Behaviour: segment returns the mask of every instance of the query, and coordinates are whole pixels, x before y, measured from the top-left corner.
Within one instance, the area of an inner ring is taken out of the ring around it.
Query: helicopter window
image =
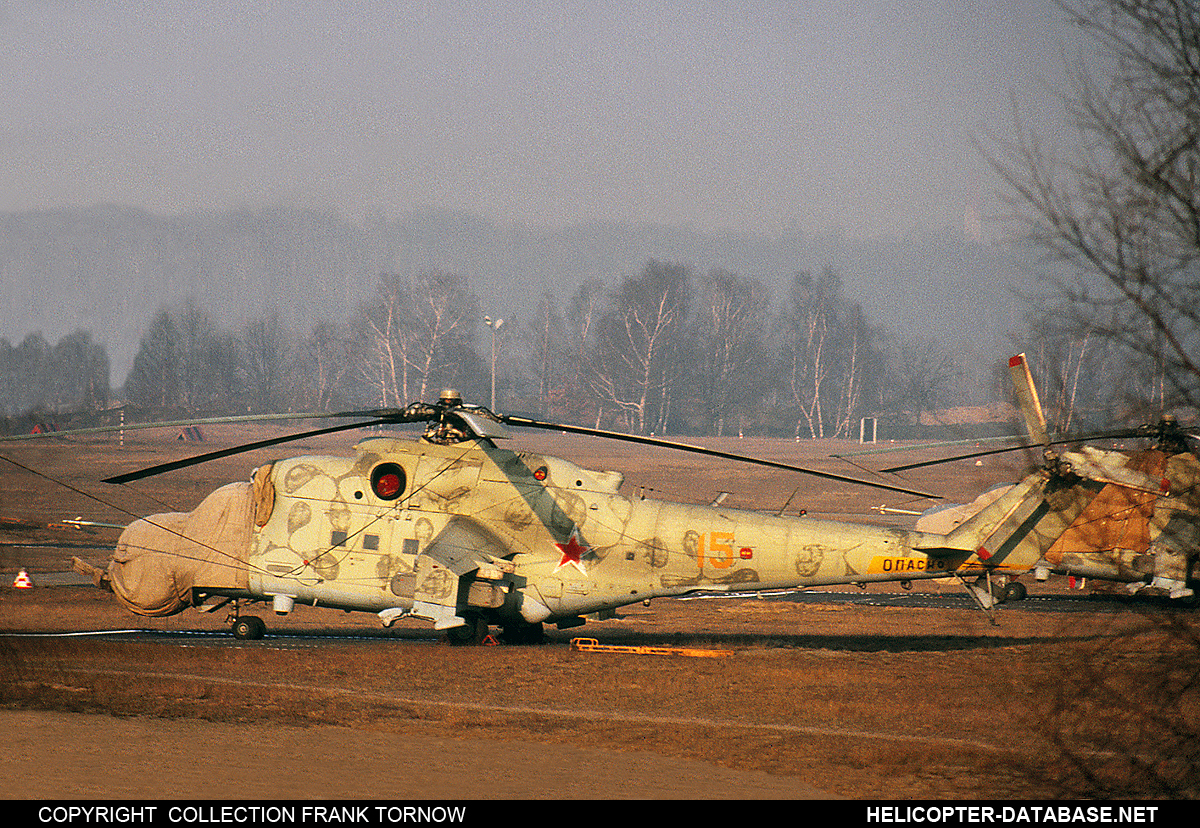
[[[383,463],[376,467],[371,474],[371,487],[376,496],[384,500],[395,500],[402,494],[406,483],[406,476],[403,468],[394,463]]]

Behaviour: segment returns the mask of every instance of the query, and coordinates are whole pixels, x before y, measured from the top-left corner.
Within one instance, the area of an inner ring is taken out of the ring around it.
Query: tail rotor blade
[[[1025,355],[1021,353],[1010,358],[1009,367],[1017,399],[1025,420],[1027,432],[1032,442],[1047,445],[1046,423],[1037,391],[1032,379]]]

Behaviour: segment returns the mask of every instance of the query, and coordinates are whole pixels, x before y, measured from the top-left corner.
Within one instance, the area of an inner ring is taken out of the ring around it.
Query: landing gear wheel
[[[534,624],[522,623],[505,625],[499,639],[505,644],[514,645],[533,645],[545,643],[543,624],[539,622]]]
[[[258,640],[262,638],[265,633],[266,627],[265,623],[259,618],[255,616],[246,616],[237,618],[233,623],[231,629],[235,638],[242,640]]]
[[[1004,597],[1005,601],[1019,601],[1024,600],[1027,596],[1027,589],[1025,585],[1019,582],[1014,581],[1009,583],[1005,591]]]
[[[489,625],[481,618],[468,618],[465,625],[448,629],[444,634],[443,640],[454,646],[480,645],[489,633]]]

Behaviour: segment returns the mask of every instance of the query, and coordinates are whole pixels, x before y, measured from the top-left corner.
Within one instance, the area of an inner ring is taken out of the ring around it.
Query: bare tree
[[[1061,99],[1078,137],[1069,148],[1051,148],[1024,130],[993,159],[1030,238],[1059,262],[1050,314],[1065,317],[1079,346],[1080,362],[1103,349],[1130,368],[1124,386],[1145,404],[1157,397],[1166,406],[1200,406],[1200,9],[1194,0],[1076,0],[1059,4],[1067,16],[1096,43],[1107,77],[1100,79],[1080,60]],[[1200,642],[1185,614],[1148,612],[1136,633],[1115,636],[1098,629],[1053,676],[1055,695],[1045,694],[1043,731],[1056,751],[1055,762],[1069,796],[1101,797],[1160,796],[1194,798],[1200,790],[1200,741],[1195,713],[1200,682]],[[1093,736],[1113,749],[1102,752],[1078,750],[1079,734]],[[1063,372],[1066,386],[1074,385],[1069,363]]]
[[[865,392],[884,370],[882,354],[876,348],[878,333],[869,323],[860,304],[846,302],[841,313],[842,344],[840,351],[840,366],[841,392],[838,403],[839,413],[834,437],[849,437],[853,432],[855,418],[862,413]]]
[[[465,380],[478,380],[479,360],[473,345],[475,329],[479,319],[477,300],[463,277],[440,271],[429,271],[410,278],[395,274],[383,274],[375,301],[363,309],[356,326],[361,344],[361,375],[382,406],[399,406],[416,399],[427,400],[439,385],[462,385]]]
[[[236,338],[230,333],[219,330],[210,316],[190,297],[173,315],[178,336],[177,344],[179,387],[179,403],[186,411],[195,412],[205,410],[242,412],[246,410],[238,363],[238,346]]]
[[[686,346],[685,327],[691,300],[691,271],[687,266],[651,260],[638,277],[626,277],[601,321],[599,331],[600,358],[592,377],[595,389],[604,400],[627,415],[630,427],[641,433],[664,430],[668,424],[677,381],[682,372]]]
[[[6,339],[0,338],[0,415],[21,415],[44,410],[58,414],[92,411],[106,407],[109,399],[109,361],[103,345],[95,342],[90,331],[78,330],[64,336],[52,347],[40,332],[30,334],[15,348]]]
[[[384,274],[375,302],[362,308],[356,323],[359,377],[367,388],[373,401],[382,407],[401,406],[408,401],[408,353],[409,340],[403,319],[403,307],[407,299],[406,285],[396,274]]]
[[[559,375],[559,381],[549,393],[549,414],[576,422],[594,420],[595,427],[600,427],[604,412],[603,400],[597,390],[603,386],[598,380],[603,371],[603,364],[598,351],[596,329],[604,312],[605,288],[601,281],[589,280],[583,283],[570,298],[568,307],[563,352],[567,365]]]
[[[169,408],[181,405],[180,366],[181,362],[179,332],[172,315],[168,310],[162,308],[152,319],[147,333],[143,336],[130,373],[124,386],[126,399],[136,405],[159,408]]]
[[[787,387],[800,415],[796,420],[795,435],[799,437],[802,425],[807,424],[811,439],[824,438],[825,432],[822,405],[822,393],[831,364],[832,341],[836,334],[830,330],[835,327],[835,305],[840,295],[840,281],[835,273],[826,269],[817,279],[807,272],[799,272],[794,275],[786,304],[781,314],[782,330],[781,360]]]
[[[530,360],[530,368],[536,380],[538,404],[543,414],[547,413],[556,376],[561,374],[564,356],[565,328],[555,295],[550,291],[545,291],[540,298],[532,320],[525,327],[524,336]]]
[[[131,371],[125,383],[125,396],[131,403],[158,408],[170,408],[194,414],[204,412],[246,412],[249,407],[246,396],[245,377],[239,353],[242,345],[233,333],[218,329],[211,317],[191,299],[178,308],[160,310],[152,320],[147,334],[143,337]]]
[[[717,436],[722,436],[727,422],[734,414],[762,396],[767,357],[763,337],[769,313],[769,294],[761,282],[722,270],[713,270],[705,278],[695,324],[696,330],[694,338],[702,350],[698,362],[697,387],[702,389],[708,423]]]
[[[454,274],[435,271],[421,274],[413,280],[413,303],[406,309],[411,338],[409,363],[416,372],[418,399],[427,400],[437,384],[458,385],[462,377],[463,359],[469,354],[474,357],[473,344],[474,332],[479,319],[477,299],[470,291],[464,278]]]
[[[960,368],[956,363],[953,353],[932,337],[913,337],[903,341],[894,361],[890,407],[895,411],[910,414],[915,422],[920,422],[922,413],[936,411],[939,401],[944,400],[960,373]]]
[[[1124,405],[1121,392],[1127,385],[1143,383],[1146,378],[1130,378],[1119,361],[1113,359],[1113,343],[1085,330],[1078,336],[1043,328],[1027,354],[1030,367],[1036,382],[1049,429],[1056,433],[1102,428],[1111,417],[1111,413]],[[1161,397],[1155,394],[1154,411],[1161,413]]]
[[[1030,237],[1061,265],[1053,281],[1054,314],[1067,315],[1077,336],[1089,335],[1117,345],[1146,380],[1137,392],[1151,395],[1153,378],[1160,379],[1165,404],[1200,406],[1200,7],[1192,0],[1082,0],[1060,4],[1070,20],[1093,39],[1111,76],[1099,80],[1081,59],[1074,68],[1061,102],[1078,135],[1070,150],[1048,147],[1039,136],[1018,125],[1018,138],[990,153],[992,164],[1008,185],[1009,198]]]
[[[247,406],[251,412],[260,413],[280,411],[288,406],[295,377],[291,369],[293,361],[293,345],[289,333],[282,324],[277,314],[273,314],[267,318],[252,320],[244,326],[240,344],[240,361],[245,383]]]
[[[319,321],[314,326],[313,331],[300,347],[296,355],[296,372],[303,384],[295,389],[295,401],[303,407],[319,410],[329,410],[346,401],[350,393],[347,382],[352,373],[352,367],[355,363],[349,332],[345,325]]]
[[[106,406],[109,398],[109,361],[103,346],[93,341],[91,332],[78,330],[61,338],[54,347],[50,357],[50,392],[52,396],[51,404],[56,411],[94,410]]]

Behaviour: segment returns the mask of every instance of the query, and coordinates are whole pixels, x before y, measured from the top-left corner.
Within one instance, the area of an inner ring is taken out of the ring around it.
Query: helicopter
[[[940,577],[959,569],[1020,503],[1039,494],[1045,483],[1033,478],[944,534],[623,496],[621,473],[586,469],[567,460],[502,447],[510,428],[549,429],[679,449],[936,499],[927,492],[664,440],[494,413],[447,391],[437,402],[340,414],[353,422],[226,449],[107,478],[104,482],[120,484],[257,448],[358,427],[424,423],[423,437],[372,436],[357,443],[353,457],[303,456],[274,461],[256,468],[250,479],[221,486],[190,512],[161,513],[136,520],[123,530],[106,568],[75,557],[73,566],[136,615],[169,616],[193,607],[210,613],[227,606],[235,637],[254,640],[265,635],[265,621],[242,610],[263,602],[281,616],[298,605],[373,612],[386,627],[403,617],[423,619],[453,644],[479,643],[497,626],[505,643],[540,642],[547,623],[566,630],[631,604],[701,592],[743,592]]]
[[[1157,424],[1073,438],[1051,438],[1024,353],[1011,357],[1008,366],[1030,441],[1022,446],[980,451],[955,457],[891,467],[881,471],[895,473],[930,465],[1026,448],[1042,448],[1042,466],[1031,475],[1044,479],[1040,499],[1030,498],[1003,521],[996,535],[960,568],[960,575],[977,574],[976,588],[985,580],[992,585],[991,598],[1019,599],[1026,597],[1025,585],[1008,579],[1031,571],[1039,582],[1055,574],[1127,583],[1129,592],[1163,594],[1172,599],[1194,599],[1194,591],[1189,585],[1200,549],[1200,462],[1196,450],[1196,436],[1183,429],[1175,417],[1166,414]],[[1002,485],[982,494],[970,505],[927,510],[915,523],[917,530],[948,532],[1010,490]],[[1099,448],[1087,442],[1128,438],[1150,440],[1151,448],[1134,452]],[[1054,445],[1080,442],[1077,449],[1057,451]]]
[[[243,608],[267,602],[278,616],[304,605],[375,613],[386,627],[407,616],[427,621],[453,644],[480,643],[497,625],[506,644],[542,641],[547,623],[566,630],[629,605],[697,593],[741,593],[840,584],[955,578],[988,610],[1007,594],[1007,578],[1033,571],[1038,578],[1057,572],[1114,578],[1184,597],[1195,549],[1200,465],[1189,451],[1158,450],[1165,473],[1157,480],[1125,454],[1090,448],[1055,455],[1042,433],[1047,463],[1012,486],[985,493],[934,531],[921,521],[912,529],[778,515],[625,496],[620,472],[588,470],[567,460],[502,447],[512,428],[546,429],[682,450],[935,499],[930,493],[667,440],[494,413],[447,390],[436,403],[317,416],[349,418],[352,422],[216,451],[108,478],[104,482],[120,484],[250,450],[352,428],[424,423],[421,439],[377,435],[358,442],[352,457],[302,455],[257,467],[249,480],[220,487],[189,513],[164,513],[136,520],[123,531],[106,569],[76,558],[73,565],[135,614],[164,617],[195,607],[209,613],[230,605],[230,628],[238,639],[262,638],[267,624]],[[1143,538],[1122,547],[1084,530],[1130,512],[1130,505],[1099,495],[1109,486],[1153,499]],[[1187,442],[1176,434],[1175,450]]]

